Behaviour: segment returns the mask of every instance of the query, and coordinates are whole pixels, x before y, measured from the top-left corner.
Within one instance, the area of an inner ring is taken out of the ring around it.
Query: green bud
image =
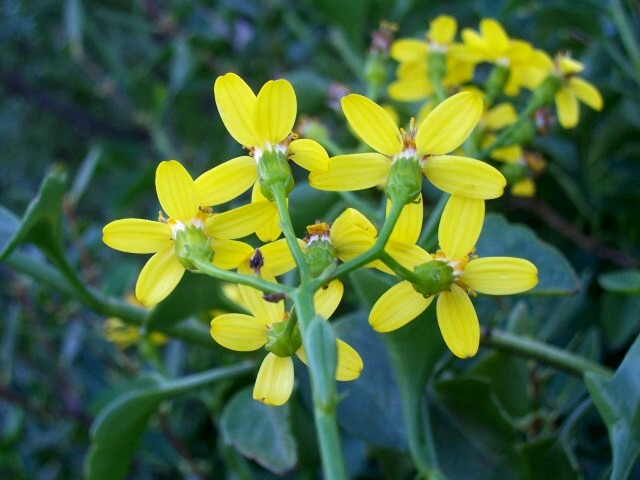
[[[314,240],[309,243],[305,253],[305,259],[310,271],[311,276],[315,277],[321,274],[328,267],[336,263],[336,252],[334,247],[330,240],[324,239],[323,238]]]
[[[485,90],[489,98],[495,98],[502,92],[503,88],[507,81],[509,77],[509,70],[506,66],[500,65],[495,65],[488,78],[485,85]]]
[[[195,258],[203,259],[209,262],[213,259],[214,252],[211,247],[211,239],[205,235],[204,231],[200,228],[192,225],[187,225],[184,230],[177,231],[175,242],[175,251],[179,261],[187,269],[192,270],[196,269],[192,259]]]
[[[553,103],[556,94],[560,88],[562,83],[560,78],[554,74],[550,74],[545,79],[536,89],[533,94],[532,102],[535,104],[535,109],[538,109]]]
[[[420,279],[419,284],[412,280],[412,285],[415,290],[426,298],[449,288],[454,280],[454,273],[453,269],[447,262],[440,260],[434,260],[418,266],[414,268],[414,272]]]
[[[289,357],[295,354],[302,344],[302,338],[297,324],[290,333],[287,330],[288,322],[293,320],[285,320],[285,321],[274,323],[268,331],[268,339],[265,348],[272,353],[280,357]]]
[[[500,169],[501,173],[505,176],[508,184],[512,184],[524,178],[528,175],[528,171],[527,166],[521,163],[509,163],[503,165]]]
[[[388,197],[392,202],[398,202],[404,205],[414,202],[421,193],[422,183],[422,173],[418,159],[415,156],[410,158],[398,158],[392,165],[385,190]]]
[[[258,162],[258,178],[262,194],[270,201],[274,201],[274,197],[273,188],[277,185],[283,185],[286,194],[290,193],[294,186],[294,181],[289,163],[284,153],[276,150],[264,151]]]

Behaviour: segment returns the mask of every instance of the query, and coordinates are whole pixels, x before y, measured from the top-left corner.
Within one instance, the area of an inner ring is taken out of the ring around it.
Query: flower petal
[[[158,303],[169,295],[177,285],[185,272],[184,266],[179,262],[173,244],[167,248],[158,252],[149,259],[141,271],[137,281],[135,290],[136,298],[144,305],[148,307],[152,306]]]
[[[530,262],[524,259],[508,257],[488,257],[471,260],[465,268],[461,278],[471,288],[480,293],[495,295],[506,295],[520,293],[531,289],[538,283],[537,268]]]
[[[536,190],[536,185],[534,181],[530,178],[525,178],[518,181],[511,185],[511,193],[513,196],[526,197],[534,197]]]
[[[233,138],[239,143],[244,146],[255,146],[259,144],[260,140],[256,135],[254,131],[253,118],[254,109],[257,102],[255,95],[249,86],[237,75],[233,73],[228,73],[217,78],[214,85],[214,95],[216,104],[223,123]]]
[[[392,43],[389,56],[398,62],[403,63],[421,61],[425,62],[428,54],[428,47],[425,41],[416,39],[403,38],[397,40]]]
[[[330,158],[327,172],[311,172],[309,179],[310,185],[314,188],[321,190],[338,191],[354,191],[374,187],[385,181],[391,168],[391,159],[379,153],[363,153],[337,156]]]
[[[417,202],[411,203],[405,205],[391,234],[390,239],[405,243],[410,245],[416,243],[419,237],[423,221],[423,205],[422,196],[420,195]],[[386,215],[388,215],[392,203],[388,199],[386,206]]]
[[[157,167],[155,183],[158,196],[163,211],[171,218],[185,223],[190,221],[197,215],[199,208],[198,197],[194,182],[191,176],[181,164],[174,160],[161,162]]]
[[[331,282],[326,286],[315,292],[314,299],[314,304],[316,313],[326,319],[329,319],[337,308],[342,298],[344,290],[344,287],[340,280],[336,279]]]
[[[211,321],[211,335],[216,342],[226,348],[237,351],[253,351],[258,349],[266,344],[267,340],[268,327],[252,316],[241,314],[232,313],[218,316]]]
[[[260,207],[268,210],[259,216],[259,223],[255,223],[255,233],[262,242],[268,242],[276,240],[281,235],[280,218],[278,213],[276,203],[268,201],[261,191],[259,182],[256,182],[252,191],[252,204],[268,205],[265,207]],[[288,197],[287,199],[287,206],[288,204]]]
[[[426,251],[417,245],[413,244],[409,244],[402,242],[398,242],[390,239],[385,247],[386,252],[404,267],[411,270],[416,266],[432,260],[431,255]],[[381,268],[381,270],[392,273],[389,269]]]
[[[299,139],[291,142],[287,149],[287,157],[292,161],[303,168],[311,172],[314,171],[324,172],[328,171],[329,156],[324,148],[316,141],[309,139]]]
[[[473,357],[477,352],[479,346],[480,334],[479,324],[476,312],[466,292],[454,283],[449,291],[440,292],[437,304],[437,315],[439,327],[446,344],[453,354],[461,358]]]
[[[198,193],[199,205],[206,206],[218,205],[229,201],[237,197],[246,191],[254,184],[257,179],[257,163],[252,157],[246,156],[242,156],[230,160],[209,170],[198,177],[195,181],[195,186]]]
[[[438,156],[427,159],[423,171],[432,184],[438,188],[450,194],[479,199],[493,199],[502,195],[506,184],[504,176],[496,169],[487,163],[470,158],[454,156]]]
[[[290,397],[293,390],[294,376],[293,360],[289,357],[279,357],[269,352],[262,363],[257,376],[253,392],[253,398],[268,405],[277,406],[283,405]]]
[[[371,248],[375,242],[376,230],[369,220],[357,210],[350,208],[342,213],[331,226],[330,237],[332,243],[336,250],[336,254],[340,260],[346,261]]]
[[[595,110],[600,111],[603,106],[603,101],[600,92],[592,84],[581,78],[577,77],[573,77],[569,79],[568,88],[580,101]]]
[[[293,269],[296,265],[285,238],[265,244],[259,248],[261,252],[264,260],[264,269],[265,267],[272,276],[279,276]],[[304,248],[304,241],[298,240],[299,247]]]
[[[425,299],[420,293],[416,292],[411,283],[407,281],[402,281],[385,292],[377,301],[370,312],[369,321],[370,325],[378,332],[389,332],[398,329],[417,317],[428,307],[433,300],[433,296]]]
[[[416,143],[417,149],[421,154],[440,155],[452,152],[464,142],[480,120],[483,110],[483,103],[480,97],[472,92],[460,92],[441,103],[431,112],[420,125],[416,134]]]
[[[513,105],[508,102],[503,102],[491,108],[486,115],[486,127],[493,131],[499,130],[514,123],[517,118],[517,114]]]
[[[482,229],[484,219],[485,207],[485,200],[471,199],[454,195],[449,198],[445,207],[440,221],[438,233],[439,243],[447,259],[452,260],[458,260],[468,255],[473,249],[478,239]]]
[[[254,130],[262,141],[266,140],[273,145],[280,143],[288,136],[292,129],[295,122],[297,107],[296,97],[292,85],[285,79],[267,81],[258,94],[255,110],[254,123]]]
[[[236,268],[244,261],[251,256],[254,250],[252,247],[245,243],[233,240],[211,238],[211,247],[214,252],[214,255],[212,263],[216,266],[227,270]]]
[[[258,202],[239,207],[220,214],[216,214],[208,218],[205,222],[205,230],[208,235],[218,238],[229,239],[241,238],[249,235],[255,232],[257,227],[271,220],[274,215],[277,215],[277,209],[274,203],[268,202]]]
[[[348,208],[331,224],[330,238],[333,243],[339,239],[341,232],[354,228],[365,231],[371,238],[375,238],[377,235],[377,231],[374,225],[359,211],[353,208]]]
[[[159,251],[172,245],[172,230],[170,226],[161,222],[139,219],[121,219],[109,223],[103,229],[103,242],[108,246],[117,250],[129,253],[154,253]]]
[[[480,23],[480,31],[484,40],[489,48],[496,53],[496,56],[499,56],[509,48],[509,38],[504,29],[496,20],[490,19],[482,19]]]
[[[566,88],[562,87],[557,93],[555,97],[555,101],[559,122],[563,128],[567,129],[575,127],[577,125],[579,118],[579,106],[577,98]]]
[[[393,120],[384,109],[371,100],[361,95],[351,94],[342,98],[341,102],[343,111],[350,125],[366,144],[378,152],[390,156],[394,156],[402,151],[402,141],[398,127]]]
[[[440,15],[430,22],[429,34],[429,38],[433,41],[441,45],[447,45],[453,42],[457,29],[457,23],[454,17],[446,15]]]
[[[284,303],[282,301],[275,303],[264,300],[262,291],[243,285],[239,285],[238,287],[243,304],[259,322],[269,325],[282,321],[284,317]],[[238,268],[238,272],[244,274],[252,274],[253,272],[249,269],[248,265],[243,265]],[[270,275],[263,271],[262,275],[266,280],[275,281]]]
[[[337,339],[337,361],[336,380],[341,381],[350,381],[359,377],[363,369],[363,362],[356,350],[346,343],[341,340]]]

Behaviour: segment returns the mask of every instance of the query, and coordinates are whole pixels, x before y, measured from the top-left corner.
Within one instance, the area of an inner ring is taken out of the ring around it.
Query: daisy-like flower
[[[292,132],[296,117],[297,105],[295,93],[290,83],[283,79],[267,82],[256,96],[249,86],[236,74],[228,73],[217,78],[214,87],[214,96],[222,121],[233,138],[250,151],[248,155],[235,158],[198,177],[196,184],[200,190],[209,193],[200,197],[203,205],[214,205],[228,200],[246,191],[259,180],[261,184],[271,181],[275,174],[280,181],[292,182],[286,158],[309,170],[325,171],[327,167],[328,155],[321,145],[310,139],[296,139]],[[260,226],[256,233],[262,241],[275,240],[280,233],[280,229],[272,227],[278,223],[276,204],[272,204],[272,221]],[[254,193],[252,202],[267,201],[263,196]]]
[[[218,316],[211,321],[211,334],[215,341],[226,348],[238,351],[254,351],[264,346],[269,352],[264,359],[259,370],[253,392],[253,398],[269,405],[282,405],[288,400],[293,390],[294,380],[294,370],[292,356],[297,355],[303,362],[308,363],[297,327],[288,330],[289,321],[283,302],[271,303],[264,300],[261,292],[249,287],[239,286],[241,297],[251,315],[231,313]],[[356,351],[343,341],[337,339],[337,363],[336,380],[347,381],[358,378],[363,367],[362,360]],[[341,282],[334,281],[325,288],[316,292],[314,299],[316,312],[325,319],[330,317],[337,307],[342,297],[343,291]]]
[[[103,240],[109,247],[128,253],[155,253],[147,262],[139,275],[135,290],[136,298],[147,307],[154,305],[168,296],[179,282],[189,265],[185,255],[186,249],[208,258],[213,257],[213,263],[222,268],[228,269],[237,267],[233,263],[234,255],[214,255],[218,251],[237,252],[239,242],[218,238],[210,227],[205,235],[205,224],[215,217],[200,207],[199,192],[191,176],[179,162],[173,160],[160,163],[156,171],[155,183],[160,205],[169,218],[164,218],[160,213],[158,221],[131,218],[113,221],[103,228]],[[234,211],[225,212],[222,222],[217,222],[216,228],[224,238],[237,234],[237,238],[251,234],[255,226],[253,219],[247,216],[250,211],[243,207]],[[228,229],[235,229],[231,233]]]
[[[447,99],[431,111],[416,130],[412,124],[408,132],[399,128],[383,108],[364,96],[352,94],[342,98],[342,107],[350,125],[365,142],[377,152],[336,156],[329,159],[327,172],[312,171],[310,178],[311,187],[323,190],[346,191],[365,189],[387,181],[393,165],[400,162],[414,169],[410,174],[419,176],[410,180],[417,185],[417,191],[413,199],[419,195],[420,171],[439,189],[452,194],[474,198],[488,199],[500,197],[506,183],[499,171],[485,163],[474,159],[446,154],[455,150],[464,142],[478,122],[482,114],[482,100],[472,92],[461,92]]]
[[[411,281],[403,280],[383,294],[370,312],[369,322],[376,331],[385,332],[396,330],[420,315],[438,294],[437,309],[438,323],[445,342],[454,355],[464,359],[475,355],[478,349],[480,335],[478,318],[469,296],[475,292],[496,295],[504,295],[524,292],[537,285],[537,268],[525,259],[506,257],[477,258],[472,252],[481,230],[484,217],[484,202],[481,200],[452,196],[444,209],[438,232],[441,249],[427,262],[413,265],[413,274]]]
[[[396,73],[397,80],[389,84],[388,93],[391,98],[398,101],[413,101],[425,99],[434,93],[434,89],[430,75],[435,74],[435,70],[444,68],[445,71],[436,73],[441,74],[443,87],[454,88],[472,79],[474,64],[458,57],[459,46],[454,43],[457,27],[457,22],[453,17],[441,15],[430,22],[430,27],[426,35],[426,40],[404,38],[394,42],[391,47],[390,56],[399,63]],[[444,56],[443,61],[439,60],[433,61],[430,56]]]
[[[603,101],[600,93],[595,86],[577,75],[585,69],[583,64],[573,59],[568,54],[558,54],[555,59],[554,66],[554,74],[558,76],[561,81],[561,85],[555,96],[555,103],[558,114],[559,121],[563,128],[569,129],[575,127],[579,120],[579,102],[583,103],[595,110],[600,111],[603,106]]]

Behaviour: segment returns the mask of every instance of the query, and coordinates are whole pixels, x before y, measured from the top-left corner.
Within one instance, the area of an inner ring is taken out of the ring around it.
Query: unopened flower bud
[[[440,260],[434,260],[418,266],[414,268],[414,272],[420,279],[419,283],[412,279],[412,285],[415,290],[426,298],[438,293],[449,288],[454,281],[454,270],[447,262]]]

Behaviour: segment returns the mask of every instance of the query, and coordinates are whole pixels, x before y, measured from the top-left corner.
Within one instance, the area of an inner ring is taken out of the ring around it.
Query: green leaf
[[[601,318],[601,324],[603,331],[605,340],[609,349],[616,351],[626,347],[640,331],[640,296],[636,295],[625,295],[609,293],[602,296]]]
[[[576,480],[582,478],[573,466],[565,448],[560,440],[554,437],[545,437],[537,440],[524,446],[520,450],[524,458],[526,465],[526,472],[524,476],[525,480],[534,480],[542,478],[547,478],[557,480]]]
[[[3,241],[3,247],[0,251],[0,260],[4,259],[21,243],[31,242],[46,252],[57,256],[62,255],[62,201],[65,190],[66,174],[60,169],[54,169],[43,181],[36,196],[30,203],[18,227],[7,241]]]
[[[631,471],[640,454],[640,371],[638,367],[640,363],[640,336],[638,336],[619,367],[612,378],[590,372],[586,373],[584,378],[590,394],[607,427],[613,454],[611,480],[622,480],[628,478]]]
[[[294,468],[297,463],[297,453],[295,441],[291,431],[289,406],[272,407],[252,399],[252,387],[247,387],[237,393],[226,405],[222,413],[220,421],[220,427],[225,443],[232,445],[244,455],[254,460],[268,470],[276,474],[283,474]]]
[[[640,295],[640,270],[620,270],[622,271],[608,272],[603,274],[598,277],[598,282],[602,288],[610,292],[625,294],[635,294]]]
[[[572,267],[561,253],[554,247],[539,239],[532,230],[525,226],[509,224],[503,216],[495,214],[488,214],[485,219],[482,233],[476,245],[476,251],[481,257],[498,256],[507,256],[523,258],[532,262],[537,267],[539,280],[538,285],[530,292],[535,294],[558,295],[565,295],[575,293],[579,288],[578,280]]]

